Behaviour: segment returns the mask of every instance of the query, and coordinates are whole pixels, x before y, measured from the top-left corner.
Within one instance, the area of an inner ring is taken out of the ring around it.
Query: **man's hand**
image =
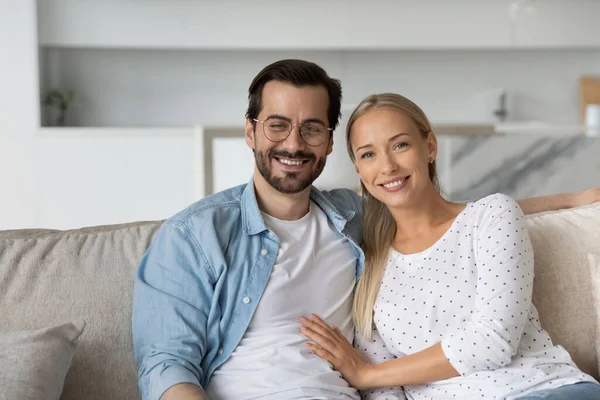
[[[547,211],[572,208],[594,203],[596,202],[600,202],[600,187],[578,192],[546,196],[524,199],[517,201],[525,214],[532,214]]]
[[[209,400],[203,389],[196,385],[188,383],[181,383],[183,384],[178,384],[171,387],[165,391],[160,400]]]
[[[600,202],[600,187],[597,188],[589,189],[578,193],[574,193],[576,203],[573,207],[584,205]]]

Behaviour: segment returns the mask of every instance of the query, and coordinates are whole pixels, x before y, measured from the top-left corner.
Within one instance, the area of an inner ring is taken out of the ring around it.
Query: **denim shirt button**
[[[262,249],[261,252],[262,255],[264,256],[268,254],[268,251],[266,249]]]
[[[246,304],[250,303],[250,298],[248,297],[244,297],[242,301],[243,301],[244,304]]]
[[[217,354],[220,356],[221,355],[222,355],[224,351],[222,350],[224,349],[219,349]]]

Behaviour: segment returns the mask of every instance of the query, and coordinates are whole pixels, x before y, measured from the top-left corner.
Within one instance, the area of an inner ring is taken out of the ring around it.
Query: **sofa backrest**
[[[80,319],[86,320],[86,325],[66,379],[61,400],[128,400],[141,398],[137,386],[137,372],[133,356],[131,333],[131,311],[134,275],[140,259],[160,226],[161,222],[141,222],[128,224],[88,228],[66,231],[35,230],[9,231],[0,232],[0,331],[30,330]]]
[[[65,383],[62,400],[127,400],[139,398],[136,367],[134,362],[131,335],[131,313],[133,278],[140,259],[162,222],[140,222],[129,224],[88,228],[66,231],[32,230],[0,232],[0,331],[34,329],[83,318],[87,324]],[[538,309],[543,327],[549,331],[554,342],[563,346],[569,351],[580,368],[598,378],[598,359],[595,346],[599,340],[596,309],[600,307],[594,299],[594,290],[600,290],[600,282],[594,287],[590,273],[589,255],[597,254],[600,261],[600,203],[591,206],[527,216],[527,221],[535,253],[534,303]]]
[[[548,331],[554,343],[561,345],[567,349],[579,368],[599,379],[600,327],[599,319],[600,307],[600,221],[600,203],[568,210],[554,211],[527,216],[527,224],[534,250],[535,267],[533,302],[539,313],[542,327]]]

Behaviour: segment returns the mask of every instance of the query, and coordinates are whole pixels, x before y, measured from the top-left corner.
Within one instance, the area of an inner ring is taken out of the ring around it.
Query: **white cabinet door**
[[[519,48],[569,48],[596,47],[600,46],[600,1],[594,0],[534,0],[513,2],[524,5],[531,3],[533,7],[520,7],[516,13],[514,19],[513,46]]]
[[[508,47],[510,22],[506,1],[502,0],[457,0],[450,2],[446,0],[402,0],[398,1],[374,0],[362,3],[348,2],[354,5],[348,8],[348,46],[354,48],[377,49],[488,49]]]
[[[365,49],[433,49],[464,48],[504,48],[508,46],[509,22],[506,0],[393,0],[372,0],[368,1],[348,0],[305,0],[298,2],[271,0],[244,1],[240,0],[215,1],[209,0],[150,1],[126,0],[108,2],[71,0],[45,0],[39,3],[39,41],[42,46],[73,47],[213,49],[281,49],[292,50],[319,49],[326,50]]]

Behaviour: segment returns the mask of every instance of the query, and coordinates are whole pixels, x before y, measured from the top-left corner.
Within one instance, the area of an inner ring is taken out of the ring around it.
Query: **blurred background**
[[[343,122],[335,133],[334,151],[317,186],[324,189],[339,187],[357,188],[358,181],[345,152],[344,120],[360,100],[371,93],[392,91],[407,96],[421,106],[431,120],[440,144],[438,163],[443,193],[454,201],[467,201],[500,191],[518,198],[579,190],[600,185],[600,0],[327,0],[283,1],[269,0],[0,0],[0,229],[39,228],[67,229],[84,226],[166,218],[206,195],[249,180],[254,160],[242,137],[249,81],[266,65],[282,58],[300,58],[316,62],[343,83]]]

